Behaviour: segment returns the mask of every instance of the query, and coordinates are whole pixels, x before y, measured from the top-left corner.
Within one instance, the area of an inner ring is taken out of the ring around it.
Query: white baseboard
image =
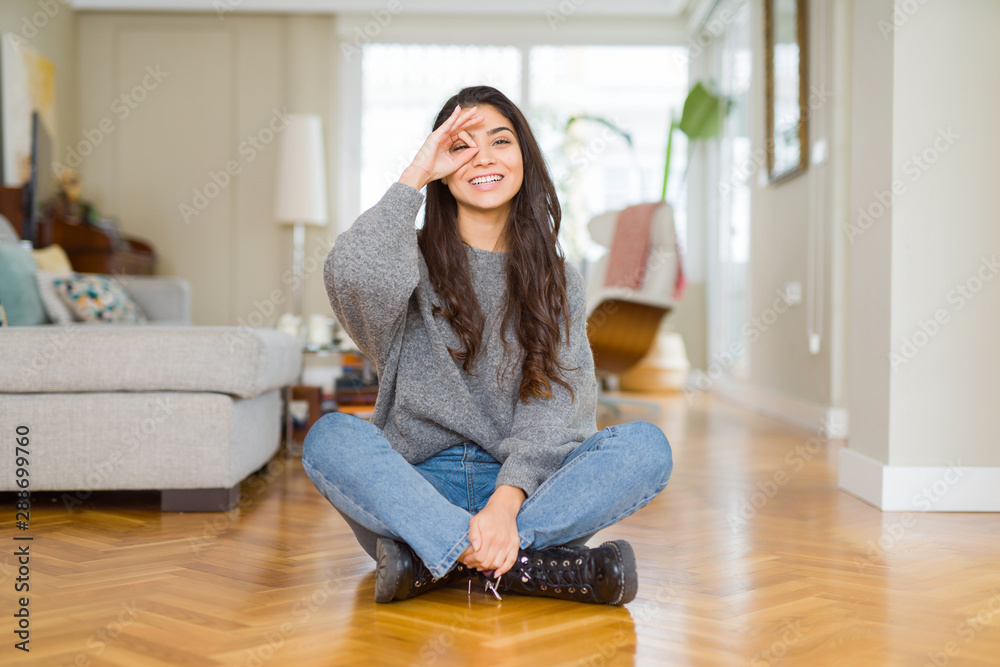
[[[848,437],[848,409],[824,406],[807,400],[795,397],[771,389],[750,385],[724,376],[710,382],[710,389],[724,398],[801,427],[830,439],[840,440]],[[698,385],[689,381],[692,387]]]
[[[838,485],[841,489],[884,511],[920,512],[924,511],[947,512],[1000,512],[1000,467],[976,467],[962,466],[959,460],[948,466],[890,466],[849,448],[841,448],[839,455]]]

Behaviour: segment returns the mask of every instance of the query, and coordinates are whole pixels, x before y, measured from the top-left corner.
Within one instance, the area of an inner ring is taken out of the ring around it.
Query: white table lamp
[[[328,221],[326,168],[321,117],[317,115],[307,114],[290,115],[288,124],[281,134],[274,217],[280,224],[293,224],[293,272],[299,278],[294,289],[294,315],[302,316],[302,293],[305,234],[305,225],[324,226]]]

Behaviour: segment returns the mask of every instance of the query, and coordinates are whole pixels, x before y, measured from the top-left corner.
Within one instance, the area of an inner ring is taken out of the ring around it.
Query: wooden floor
[[[13,508],[6,494],[1,516],[5,544],[0,562],[1,665],[177,666],[444,665],[494,666],[711,665],[1000,665],[1000,514],[884,514],[836,488],[837,443],[817,443],[810,434],[712,398],[667,397],[657,420],[673,445],[675,468],[670,484],[647,508],[596,536],[595,542],[626,537],[634,545],[639,565],[639,597],[623,609],[509,595],[502,601],[460,585],[397,604],[375,605],[373,564],[340,518],[313,487],[296,459],[276,459],[271,470],[244,483],[245,507],[231,514],[160,514],[151,494],[97,494],[69,512],[53,494],[36,494],[31,520],[31,659],[13,648]],[[633,412],[618,421],[644,418]]]

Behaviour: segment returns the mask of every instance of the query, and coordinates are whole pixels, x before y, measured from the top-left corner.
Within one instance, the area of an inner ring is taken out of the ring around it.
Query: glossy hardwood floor
[[[595,542],[625,537],[633,543],[639,563],[639,597],[623,609],[509,595],[502,600],[460,585],[400,603],[375,605],[373,564],[338,515],[312,486],[295,458],[277,458],[268,471],[245,482],[243,508],[230,514],[160,514],[155,496],[140,493],[96,494],[69,512],[56,494],[36,494],[31,526],[31,653],[13,651],[13,507],[5,494],[1,525],[6,542],[0,562],[2,599],[0,665],[180,666],[415,665],[525,666],[680,665],[1000,665],[1000,514],[886,514],[836,489],[838,444],[811,439],[813,435],[712,398],[663,397],[663,412],[656,420],[672,443],[676,465],[669,487],[646,508],[596,536]],[[639,413],[625,413],[618,422],[644,418]]]

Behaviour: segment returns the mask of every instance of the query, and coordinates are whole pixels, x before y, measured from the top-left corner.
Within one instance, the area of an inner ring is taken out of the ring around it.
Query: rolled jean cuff
[[[461,555],[471,544],[468,533],[459,540],[459,541],[444,557],[441,562],[432,566],[425,564],[434,577],[438,578],[442,577],[450,571],[456,564]]]

